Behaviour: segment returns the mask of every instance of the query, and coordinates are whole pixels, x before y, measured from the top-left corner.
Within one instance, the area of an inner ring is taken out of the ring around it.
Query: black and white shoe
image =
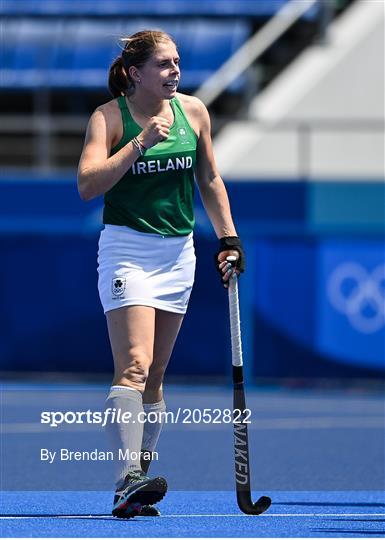
[[[167,489],[167,483],[165,479],[161,477],[151,478],[147,477],[142,471],[131,471],[125,478],[123,485],[115,494],[112,512],[112,516],[128,519],[140,515],[143,507],[150,506],[160,501],[166,493]],[[153,514],[141,514],[144,515],[155,515]]]
[[[142,470],[146,475],[147,473],[153,458],[153,452],[142,448],[141,455],[141,459],[140,461]],[[162,515],[157,507],[149,505],[144,505],[141,510],[140,516],[152,517],[156,517]]]

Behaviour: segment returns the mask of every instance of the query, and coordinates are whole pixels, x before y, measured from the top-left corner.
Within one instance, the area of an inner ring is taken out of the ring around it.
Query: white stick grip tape
[[[241,336],[239,307],[238,286],[238,279],[235,273],[231,278],[230,277],[228,290],[229,302],[230,325],[231,335],[232,361],[233,366],[243,366]]]

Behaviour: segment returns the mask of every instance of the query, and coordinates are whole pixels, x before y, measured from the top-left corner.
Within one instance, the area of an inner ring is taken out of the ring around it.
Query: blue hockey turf
[[[236,506],[233,492],[171,492],[159,506],[163,515],[158,518],[139,517],[132,520],[121,520],[112,517],[109,513],[111,494],[107,492],[16,492],[4,494],[4,512],[16,516],[1,517],[2,535],[6,537],[63,537],[215,537],[330,537],[385,536],[385,512],[383,494],[367,492],[352,493],[348,492],[269,492],[274,501],[270,511],[260,516],[247,516],[240,513]]]
[[[7,383],[2,388],[2,450],[1,467],[2,487],[0,524],[2,537],[313,537],[383,537],[385,533],[384,468],[384,397],[378,393],[330,391],[247,390],[247,404],[252,412],[249,434],[254,500],[264,493],[274,499],[271,508],[262,516],[245,516],[237,508],[234,489],[232,424],[182,423],[183,409],[231,408],[231,387],[207,387],[167,386],[166,394],[167,409],[175,412],[182,406],[182,413],[178,422],[165,425],[159,445],[159,460],[152,465],[152,474],[164,474],[171,488],[160,505],[161,518],[136,518],[132,520],[119,520],[110,515],[113,490],[112,464],[106,461],[87,462],[55,461],[51,464],[41,459],[41,447],[59,452],[63,448],[77,450],[105,449],[105,436],[99,425],[70,424],[51,427],[40,423],[41,411],[71,411],[102,410],[108,386],[11,384]]]

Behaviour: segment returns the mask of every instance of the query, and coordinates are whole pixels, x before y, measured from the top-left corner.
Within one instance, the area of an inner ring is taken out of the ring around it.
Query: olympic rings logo
[[[336,267],[329,277],[327,284],[327,295],[332,306],[339,312],[346,315],[353,328],[364,334],[371,334],[380,330],[385,326],[385,264],[381,264],[375,267],[372,272],[368,272],[364,267],[357,263],[353,262],[346,262]]]

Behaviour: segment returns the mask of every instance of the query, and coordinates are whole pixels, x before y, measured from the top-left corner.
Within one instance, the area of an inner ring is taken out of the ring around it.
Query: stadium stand
[[[211,0],[207,2],[199,2],[195,0],[111,0],[107,1],[83,0],[17,0],[2,0],[0,7],[0,13],[6,15],[59,15],[108,16],[112,15],[117,16],[127,15],[132,16],[194,16],[212,16],[227,17],[240,16],[244,17],[257,16],[272,16],[287,0]]]
[[[322,48],[317,44],[309,47],[292,62],[267,88],[251,100],[248,121],[229,122],[216,140],[216,155],[221,171],[229,178],[255,178],[257,173],[261,178],[293,177],[338,179],[342,180],[361,179],[383,181],[384,171],[384,47],[384,9],[381,3],[358,1],[329,27],[329,38]]]
[[[22,165],[43,168],[76,166],[86,119],[94,108],[110,98],[107,88],[108,67],[119,52],[119,38],[146,27],[161,28],[173,35],[178,45],[181,57],[182,76],[180,86],[182,92],[193,93],[285,4],[285,0],[243,0],[239,1],[217,0],[207,3],[186,0],[132,1],[118,0],[106,2],[100,0],[6,1],[0,2],[0,14],[2,25],[2,47],[0,51],[0,89],[2,100],[0,107],[0,159],[4,166]],[[318,31],[314,8],[278,48],[270,51],[261,59],[263,68],[258,67],[258,82],[255,77],[254,69],[237,77],[211,109],[214,136],[225,120],[238,114],[244,103],[275,76]]]
[[[56,18],[48,22],[46,18],[13,18],[4,23],[0,76],[2,88],[35,88],[43,86],[58,88],[105,88],[109,66],[114,58],[119,54],[119,37],[132,34],[142,28],[161,27],[175,38],[178,44],[182,60],[182,87],[192,89],[196,88],[247,40],[251,31],[250,24],[243,20],[227,21],[217,21],[214,27],[209,21],[201,19],[194,21],[182,21],[162,20],[161,26],[158,20],[143,19],[131,21],[119,20],[70,19]]]
[[[191,0],[146,0],[138,1],[114,0],[106,2],[99,0],[17,0],[5,0],[0,3],[0,15],[2,19],[2,41],[0,83],[1,89],[46,87],[59,88],[85,88],[92,89],[105,87],[105,70],[117,52],[118,37],[129,34],[146,27],[160,27],[174,36],[180,48],[183,72],[182,88],[195,90],[263,24],[286,4],[288,0],[216,0],[208,2],[199,2]],[[318,5],[307,13],[305,18],[315,20]],[[229,89],[235,91],[244,87],[244,81],[240,80]]]

